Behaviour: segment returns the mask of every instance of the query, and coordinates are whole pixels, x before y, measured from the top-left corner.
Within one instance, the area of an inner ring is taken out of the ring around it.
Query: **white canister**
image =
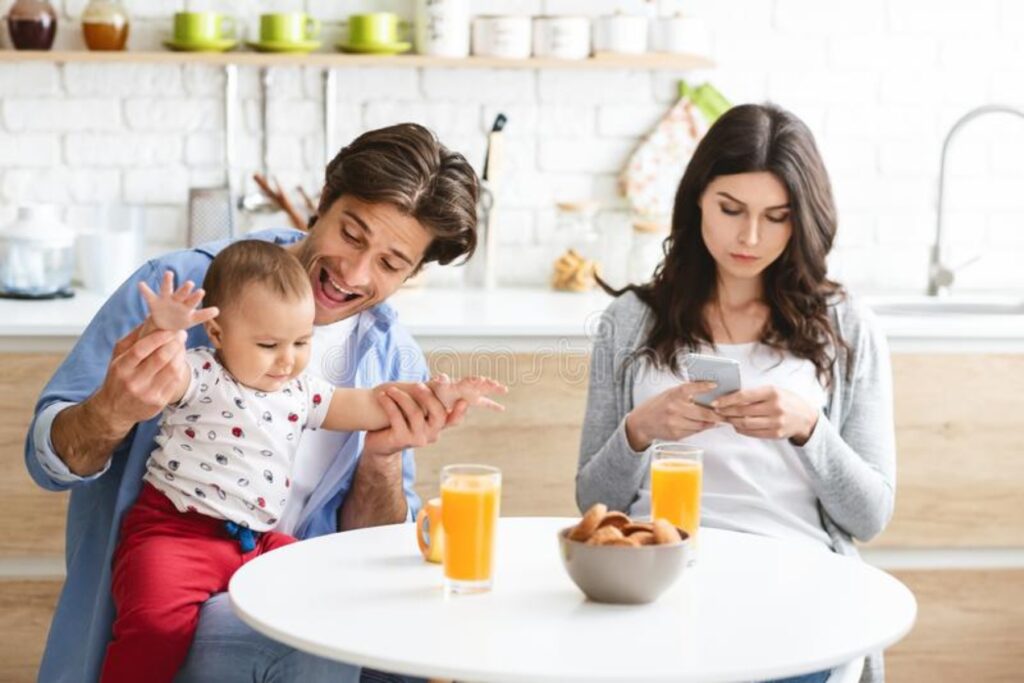
[[[577,16],[540,16],[533,19],[533,56],[563,59],[586,59],[591,53],[591,25],[589,17]]]
[[[652,18],[650,34],[652,50],[658,52],[706,55],[710,53],[710,40],[707,26],[702,18],[690,15],[679,14],[671,16]]]
[[[470,44],[470,17],[469,0],[416,0],[415,25],[415,48],[419,54],[448,57],[468,57]]]
[[[73,259],[74,232],[58,218],[56,207],[48,205],[19,207],[16,221],[0,230],[0,296],[30,299],[70,296],[70,287],[74,264]]]
[[[594,20],[593,35],[594,53],[604,52],[620,54],[643,54],[647,49],[649,28],[647,18],[642,16],[619,14],[598,17]]]
[[[664,257],[663,243],[669,232],[668,226],[658,221],[638,220],[633,223],[633,240],[630,250],[627,269],[627,279],[634,284],[644,284],[650,281],[656,269]]]
[[[531,42],[532,34],[531,20],[529,16],[499,15],[488,16],[482,15],[474,18],[472,25],[472,54],[479,56],[514,59],[524,59],[530,57],[532,46]]]

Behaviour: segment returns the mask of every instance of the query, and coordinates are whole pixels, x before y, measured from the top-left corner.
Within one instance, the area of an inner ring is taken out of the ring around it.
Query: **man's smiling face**
[[[350,195],[341,195],[314,224],[308,237],[295,245],[294,252],[310,275],[316,310],[315,325],[325,325],[347,318],[388,298],[416,270],[433,238],[431,233],[415,219],[387,203],[368,203]]]

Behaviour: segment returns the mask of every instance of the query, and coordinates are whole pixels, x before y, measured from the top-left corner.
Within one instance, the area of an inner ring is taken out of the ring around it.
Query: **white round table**
[[[499,523],[494,589],[487,594],[444,596],[441,566],[424,562],[417,549],[413,524],[364,529],[327,536],[284,547],[243,566],[230,581],[230,600],[241,619],[261,633],[302,650],[325,657],[396,673],[474,681],[716,681],[761,680],[828,669],[891,645],[910,630],[916,617],[916,602],[910,591],[893,577],[857,560],[841,557],[812,545],[702,528],[698,563],[654,603],[634,607],[589,602],[571,581],[561,565],[556,532],[575,520],[551,518],[502,518]]]

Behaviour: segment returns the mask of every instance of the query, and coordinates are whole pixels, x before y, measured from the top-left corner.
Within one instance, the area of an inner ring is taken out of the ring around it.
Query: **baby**
[[[288,500],[292,462],[303,430],[320,428],[344,431],[383,429],[390,423],[376,393],[410,388],[411,384],[391,383],[372,389],[339,388],[304,372],[308,363],[315,310],[308,276],[296,258],[277,245],[259,240],[242,240],[227,247],[212,261],[202,289],[194,290],[191,281],[173,290],[173,273],[166,273],[158,294],[139,284],[150,311],[141,334],[159,330],[183,330],[204,323],[212,347],[187,350],[188,375],[182,378],[162,416],[157,446],[147,462],[141,495],[125,517],[113,562],[112,591],[117,613],[103,668],[101,681],[171,681],[187,655],[203,603],[213,594],[224,591],[233,572],[251,558],[295,541],[292,537],[272,531]],[[498,381],[476,377],[453,382],[442,376],[427,383],[449,412],[460,398],[475,406],[502,410],[486,396],[507,391]],[[196,310],[205,293],[206,308]]]

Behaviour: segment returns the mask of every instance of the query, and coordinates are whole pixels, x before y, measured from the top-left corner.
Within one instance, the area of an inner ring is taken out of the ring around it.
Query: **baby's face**
[[[285,299],[261,283],[248,288],[239,301],[223,308],[215,321],[219,334],[211,328],[211,340],[220,353],[221,360],[234,377],[245,386],[268,392],[278,391],[290,380],[302,373],[308,364],[315,309],[312,293],[298,300]]]

